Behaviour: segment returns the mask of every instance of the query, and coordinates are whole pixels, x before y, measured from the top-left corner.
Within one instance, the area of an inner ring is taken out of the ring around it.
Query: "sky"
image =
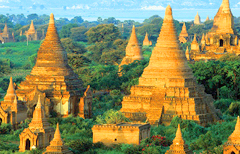
[[[97,17],[101,17],[104,19],[110,17],[114,17],[120,20],[126,20],[130,19],[135,20],[140,22],[149,17],[156,14],[163,17],[166,6],[170,4],[173,10],[173,15],[175,19],[182,21],[188,21],[193,20],[198,11],[203,21],[204,21],[209,14],[209,18],[213,18],[221,4],[222,0],[0,0],[0,14],[22,14],[27,15],[32,13],[43,14],[47,14],[54,13],[55,17],[58,18],[65,17],[70,19],[76,16],[82,16],[84,20],[93,21],[97,19]],[[237,17],[240,16],[240,0],[229,0],[233,15]]]

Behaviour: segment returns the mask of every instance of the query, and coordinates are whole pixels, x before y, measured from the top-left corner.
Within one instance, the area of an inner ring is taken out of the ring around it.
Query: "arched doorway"
[[[0,118],[0,126],[2,123],[2,118]]]
[[[30,140],[28,139],[27,138],[26,143],[25,150],[30,150]]]
[[[224,40],[220,39],[220,47],[223,47],[223,41]]]
[[[231,154],[235,154],[235,152],[231,152]]]

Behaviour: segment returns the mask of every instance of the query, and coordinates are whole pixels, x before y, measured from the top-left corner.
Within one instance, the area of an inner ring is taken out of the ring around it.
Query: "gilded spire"
[[[206,21],[207,21],[211,20],[209,18],[209,16],[207,16]]]
[[[231,135],[230,136],[228,140],[229,141],[233,142],[234,143],[240,143],[240,135],[239,137],[240,131],[240,120],[238,115],[236,124],[235,129]]]
[[[176,145],[183,144],[185,143],[182,137],[181,129],[180,128],[180,124],[178,124],[178,128],[176,132],[176,136],[174,140],[173,139],[173,144],[178,144]]]
[[[8,87],[6,96],[4,97],[4,101],[14,101],[14,99],[16,95],[13,83],[12,78],[11,76],[10,79],[9,86]]]
[[[72,153],[69,149],[68,151],[68,147],[64,145],[63,141],[62,141],[60,132],[59,128],[59,124],[57,123],[56,131],[55,132],[54,137],[50,143],[50,144],[47,148],[46,146],[46,150],[43,154],[61,153],[62,154],[72,154]]]
[[[50,16],[49,24],[45,39],[43,43],[41,45],[38,51],[38,53],[36,63],[32,70],[31,75],[47,75],[49,74],[53,76],[57,76],[62,75],[66,76],[72,73],[72,69],[68,66],[67,58],[67,54],[65,50],[63,48],[60,41],[54,22],[54,16],[52,13]]]
[[[194,38],[192,42],[193,43],[197,43],[196,34],[194,34]]]
[[[223,0],[222,4],[223,10],[222,8],[223,13],[229,13],[230,11],[230,7],[229,0]]]
[[[163,84],[164,83],[162,79],[174,78],[178,78],[193,77],[193,74],[187,63],[187,60],[184,51],[181,50],[180,47],[176,30],[174,23],[172,14],[172,10],[170,6],[167,6],[164,19],[160,33],[155,47],[152,52],[151,59],[150,57],[149,65],[145,68],[141,78],[139,80],[139,85],[152,85],[152,82],[149,82],[150,83],[143,81],[147,78],[151,78],[151,81],[152,81],[153,78],[158,78],[155,80],[160,80],[160,77]],[[159,84],[155,86],[163,86]]]
[[[201,19],[198,12],[197,11],[197,15],[195,17],[194,24],[197,25],[201,24]]]
[[[188,35],[185,23],[185,21],[182,27],[182,30],[179,36],[182,37],[188,37]]]
[[[38,101],[34,111],[33,113],[33,117],[31,123],[29,124],[29,128],[32,129],[36,129],[49,127],[50,126],[45,117],[45,113],[43,108],[42,107],[41,98],[39,94],[38,99]]]
[[[134,45],[138,44],[138,40],[136,35],[135,26],[133,25],[132,31],[128,44],[133,45],[134,43]]]
[[[204,40],[205,42],[205,36],[203,32],[202,39],[201,38],[202,42]]]
[[[173,154],[182,153],[189,154],[193,154],[193,152],[188,149],[188,145],[186,145],[184,140],[183,140],[181,131],[180,126],[180,124],[178,124],[178,128],[177,130],[175,140],[174,138],[173,143],[170,147],[170,149],[164,154]]]

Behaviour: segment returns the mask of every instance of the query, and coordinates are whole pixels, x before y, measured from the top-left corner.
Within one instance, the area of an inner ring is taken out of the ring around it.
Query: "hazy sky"
[[[47,14],[54,13],[56,18],[64,17],[71,18],[78,15],[82,16],[85,20],[95,20],[99,16],[103,18],[112,17],[122,20],[127,19],[142,20],[156,14],[163,16],[165,8],[169,3],[173,9],[174,18],[180,20],[192,20],[198,11],[201,17],[205,20],[206,16],[214,17],[215,14],[221,4],[222,0],[0,0],[0,14],[18,14],[22,13],[26,15],[32,13],[43,14]],[[240,0],[230,0],[231,8],[234,16],[240,16]]]

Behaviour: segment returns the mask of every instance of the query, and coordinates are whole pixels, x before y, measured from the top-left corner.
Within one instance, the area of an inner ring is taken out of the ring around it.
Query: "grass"
[[[32,42],[29,42],[28,46],[27,46],[26,42],[13,42],[2,44],[0,44],[0,59],[10,59],[10,60],[14,65],[16,67],[21,67],[27,64],[30,64],[29,57],[37,53],[38,50],[40,46],[41,41],[31,41]]]

